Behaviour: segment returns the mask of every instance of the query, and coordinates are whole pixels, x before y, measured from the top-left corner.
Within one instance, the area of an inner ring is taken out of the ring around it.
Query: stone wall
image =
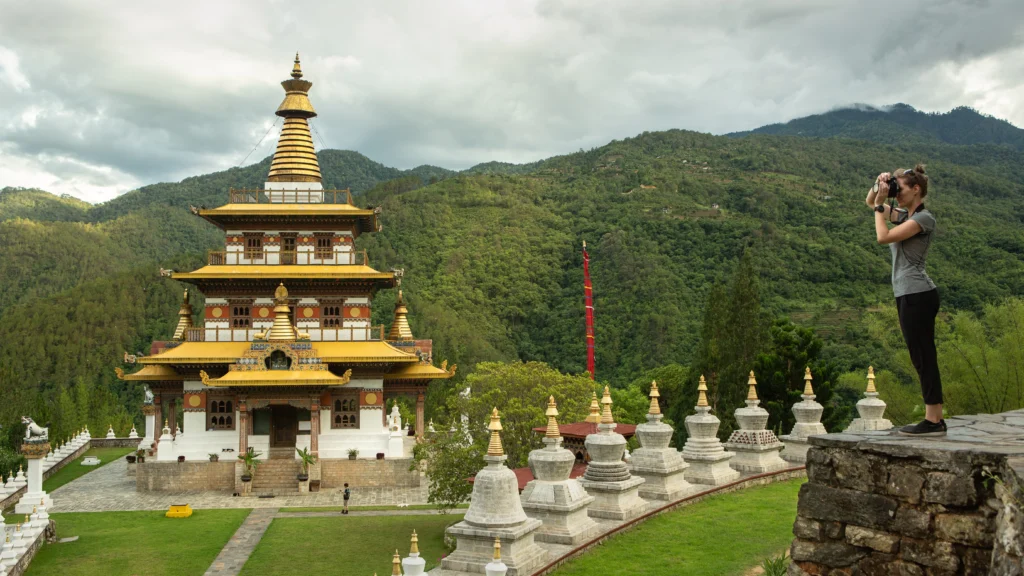
[[[8,568],[7,576],[21,576],[26,573],[32,560],[45,541],[47,530],[39,533],[29,546],[27,547],[25,553],[17,561],[14,565]],[[49,531],[54,529],[54,523],[51,519]]]
[[[235,461],[213,462],[160,462],[147,460],[136,465],[136,488],[137,492],[158,491],[163,492],[210,491],[235,491]]]
[[[800,489],[789,575],[889,574],[905,576],[925,575],[1020,574],[1020,535],[1011,524],[1021,522],[1019,503],[1014,508],[1012,492],[1020,498],[1019,484],[1009,488],[1007,461],[1017,454],[1024,456],[1024,410],[998,415],[958,417],[947,420],[950,429],[946,438],[911,438],[887,431],[812,436],[807,465],[808,482]],[[1005,564],[1018,569],[995,570],[993,550],[997,533],[1008,542]]]
[[[346,481],[352,487],[420,487],[421,475],[419,471],[409,471],[413,459],[400,459],[371,460],[367,459],[350,460],[346,459],[321,459],[320,464],[321,487],[326,489],[333,488],[341,488]]]
[[[126,438],[94,438],[90,439],[91,447],[118,447],[116,448],[129,447],[136,448],[142,440],[142,438]]]
[[[993,574],[1018,575],[1024,574],[1024,457],[1009,458],[1000,476],[1003,482],[997,482],[995,488],[996,495],[1003,506],[996,520],[992,568]]]

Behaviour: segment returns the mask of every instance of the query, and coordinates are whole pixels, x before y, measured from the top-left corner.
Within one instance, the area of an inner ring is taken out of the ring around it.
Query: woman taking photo
[[[874,225],[878,244],[889,245],[892,257],[892,282],[901,330],[920,381],[925,405],[925,419],[919,423],[900,428],[900,434],[918,436],[941,436],[946,434],[946,425],[942,416],[943,399],[934,338],[935,320],[939,307],[939,297],[936,287],[925,271],[926,256],[935,230],[935,218],[925,207],[923,200],[928,192],[928,180],[923,164],[912,169],[880,174],[866,198],[866,204],[874,209]],[[899,186],[895,199],[899,208],[894,210],[885,204],[891,184]]]

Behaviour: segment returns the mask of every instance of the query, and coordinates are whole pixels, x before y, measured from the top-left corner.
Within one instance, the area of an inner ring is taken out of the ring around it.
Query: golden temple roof
[[[290,80],[283,81],[282,85],[286,92],[285,97],[275,114],[284,118],[284,123],[272,162],[268,178],[269,182],[322,182],[321,174],[307,119],[317,116],[307,95],[313,83],[303,79],[297,52]]]
[[[228,277],[250,279],[380,279],[394,280],[393,272],[381,272],[364,265],[206,265],[192,272],[174,273],[171,278],[179,280],[196,279],[212,279]]]
[[[251,342],[184,342],[179,345],[165,350],[161,353],[138,358],[138,362],[144,364],[231,363],[244,355],[251,347]]]
[[[185,378],[176,372],[173,368],[165,365],[147,365],[137,372],[130,374],[125,374],[121,368],[115,368],[118,378],[127,381],[181,381]]]
[[[313,347],[323,362],[332,362],[336,363],[349,362],[389,362],[418,363],[419,359],[416,355],[402,351],[383,341],[349,341],[347,342],[313,342]]]
[[[341,386],[347,384],[351,377],[351,369],[344,376],[338,376],[327,370],[230,370],[225,375],[218,378],[207,378],[203,380],[204,385],[215,387],[246,386],[318,386],[322,385],[335,386]]]
[[[383,341],[355,341],[327,342],[313,341],[312,346],[321,361],[328,363],[419,363],[417,356],[398,349]],[[179,345],[165,350],[161,353],[139,358],[140,363],[149,365],[166,364],[229,364],[234,363],[251,349],[252,342],[184,342]],[[430,376],[416,376],[424,379]]]
[[[211,216],[231,215],[238,216],[289,215],[310,216],[338,216],[373,217],[375,212],[371,209],[362,209],[350,204],[310,202],[312,203],[230,203],[217,208],[199,210],[199,215],[204,217]],[[305,194],[316,194],[316,190]]]
[[[427,364],[409,364],[396,369],[389,373],[383,375],[384,381],[403,380],[440,379],[452,378],[455,372],[455,365],[449,370],[444,370],[435,366]]]

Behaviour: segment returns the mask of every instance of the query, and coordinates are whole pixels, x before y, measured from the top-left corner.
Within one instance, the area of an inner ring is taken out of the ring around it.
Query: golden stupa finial
[[[164,424],[164,428],[169,429],[168,421],[169,420],[165,418]]]
[[[708,389],[706,383],[704,375],[701,375],[699,380],[698,391],[698,396],[697,407],[708,407],[709,405],[707,399],[706,393]]]
[[[814,395],[812,384],[812,375],[809,366],[805,368],[805,373],[804,377],[805,383],[805,387],[802,395],[809,396]]]
[[[656,381],[652,380],[650,395],[650,399],[649,415],[657,415],[661,414],[660,407],[658,400],[660,394],[658,390]]]
[[[313,84],[303,78],[297,52],[290,78],[280,83],[286,92],[284,99],[275,113],[284,120],[279,139],[272,161],[268,177],[268,182],[290,182],[321,183],[322,179],[317,156],[314,149],[308,119],[317,115],[309,99],[308,93]]]
[[[298,330],[292,324],[290,317],[290,309],[288,305],[288,291],[282,281],[275,291],[274,295],[275,305],[274,309],[275,317],[270,328],[263,336],[269,341],[293,341],[297,339],[298,335]]]
[[[274,295],[275,299],[275,303],[287,303],[288,292],[282,281],[279,285],[275,291]]]
[[[558,416],[557,407],[553,395],[549,397],[548,406],[545,415],[548,419],[545,437],[550,438],[560,438],[560,432],[556,417]]]
[[[611,409],[612,405],[612,401],[609,388],[606,384],[601,402],[602,406],[601,419],[601,424],[613,424],[614,422]]]
[[[414,529],[412,532],[411,538],[410,555],[419,555],[418,542],[418,537]]]
[[[413,335],[407,319],[408,310],[404,302],[403,291],[399,289],[394,311],[394,315],[392,324],[388,334],[388,340],[413,340]]]
[[[748,384],[749,388],[748,390],[747,401],[753,401],[758,400],[756,389],[756,384],[757,384],[753,370],[749,372]]]
[[[292,73],[291,74],[292,78],[298,79],[302,77],[302,73],[300,63],[299,53],[296,52]]]
[[[188,329],[193,326],[192,318],[193,310],[189,300],[189,290],[185,289],[183,296],[183,301],[178,313],[179,317],[177,325],[173,334],[172,339],[176,341],[184,341],[187,337]]]
[[[502,429],[498,409],[494,406],[490,419],[490,423],[488,428],[491,432],[490,440],[487,453],[488,456],[504,456],[500,433]]]
[[[875,385],[875,376],[873,366],[869,366],[867,380],[868,378],[866,393],[877,393]]]
[[[399,554],[397,548],[394,554],[392,562],[393,566],[392,571],[392,576],[401,576],[401,562]]]
[[[584,422],[590,423],[594,423],[596,424],[600,422],[600,406],[596,394],[596,392],[592,392],[592,398],[589,410],[590,411]]]
[[[493,560],[498,563],[501,559],[501,550],[500,537],[496,537],[494,543],[494,551]]]

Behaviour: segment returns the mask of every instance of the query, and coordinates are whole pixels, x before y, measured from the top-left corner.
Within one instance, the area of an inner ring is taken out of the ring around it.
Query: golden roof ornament
[[[805,387],[802,395],[809,396],[813,396],[814,394],[812,386],[812,375],[809,366],[805,368],[805,373],[804,377],[805,383]]]
[[[875,376],[873,366],[869,366],[867,379],[868,381],[866,393],[877,393],[875,386]]]
[[[266,340],[271,341],[292,341],[296,340],[297,330],[292,324],[290,318],[290,309],[288,305],[288,292],[283,283],[281,283],[274,292],[275,304],[274,310],[275,316],[272,326],[265,336]]]
[[[609,388],[606,384],[601,402],[602,406],[601,419],[601,424],[614,424],[611,408],[612,406],[612,401]]]
[[[490,440],[487,453],[487,456],[504,456],[503,447],[501,442],[500,431],[503,429],[500,422],[498,409],[494,406],[490,419],[490,423],[488,428],[491,432]]]
[[[413,530],[411,538],[410,555],[419,555],[418,542],[418,537],[415,530]]]
[[[707,407],[709,406],[707,398],[706,393],[708,389],[706,383],[704,375],[701,375],[699,380],[698,391],[698,396],[697,407]]]
[[[748,384],[749,388],[748,390],[747,401],[757,401],[758,399],[756,389],[756,384],[757,384],[753,370],[749,372]]]
[[[404,302],[402,289],[399,289],[394,311],[394,318],[388,334],[388,340],[413,340],[413,335],[407,319],[408,310]]]
[[[501,550],[500,537],[496,537],[494,543],[494,551],[493,560],[498,563],[501,559]]]
[[[545,437],[550,438],[560,438],[560,430],[556,418],[558,415],[557,407],[553,395],[549,397],[548,406],[545,415],[548,419],[547,427]]]
[[[307,119],[317,115],[307,95],[313,83],[303,79],[298,53],[297,52],[290,79],[281,83],[286,92],[285,97],[275,114],[285,119],[272,162],[268,178],[269,182],[323,182]]]
[[[596,424],[600,422],[600,408],[596,394],[596,392],[592,392],[592,398],[590,406],[590,414],[586,417],[585,422],[590,423],[594,423]]]
[[[660,407],[658,401],[660,394],[657,387],[656,381],[652,380],[650,395],[651,402],[650,400],[649,415],[657,415],[661,414]]]
[[[401,562],[399,554],[397,548],[393,556],[392,565],[393,565],[392,572],[392,576],[401,576]]]

